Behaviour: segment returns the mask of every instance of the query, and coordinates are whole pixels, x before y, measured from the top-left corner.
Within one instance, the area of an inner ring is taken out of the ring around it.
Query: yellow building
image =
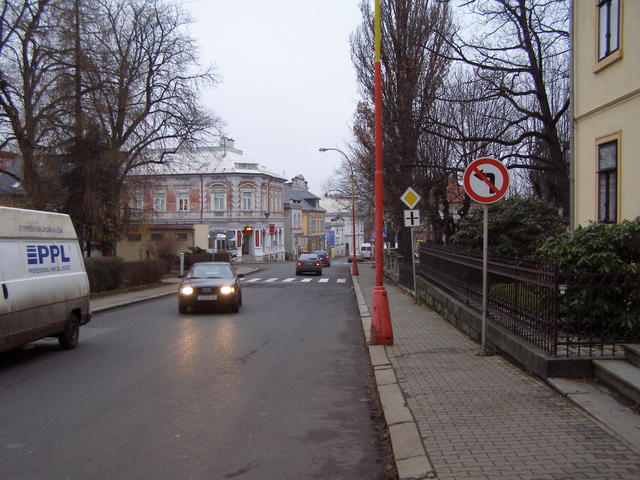
[[[640,150],[640,30],[637,25],[640,18],[640,0],[573,0],[573,47],[574,137],[573,226],[586,225],[591,221],[615,223],[640,216],[640,162],[638,158]]]
[[[299,239],[297,241],[297,251],[292,253],[294,259],[300,251],[312,252],[313,250],[326,249],[325,226],[325,210],[319,206],[320,198],[312,193],[308,191],[308,184],[302,175],[298,175],[289,182],[284,184],[285,203],[290,204],[295,201],[300,203],[301,207],[301,230]],[[288,229],[291,230],[291,225],[288,225]]]

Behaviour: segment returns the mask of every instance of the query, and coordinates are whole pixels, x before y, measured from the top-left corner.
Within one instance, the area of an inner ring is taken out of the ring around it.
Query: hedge
[[[91,290],[93,293],[131,287],[159,282],[167,268],[163,261],[148,260],[129,262],[125,262],[122,258],[116,257],[91,257],[84,259]]]

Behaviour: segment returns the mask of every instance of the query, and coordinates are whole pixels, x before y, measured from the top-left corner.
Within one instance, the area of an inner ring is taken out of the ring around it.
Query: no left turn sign
[[[493,158],[480,158],[472,162],[466,169],[464,173],[463,183],[466,193],[475,201],[484,204],[493,203],[503,197],[507,190],[509,185],[509,178],[508,171],[501,162]]]

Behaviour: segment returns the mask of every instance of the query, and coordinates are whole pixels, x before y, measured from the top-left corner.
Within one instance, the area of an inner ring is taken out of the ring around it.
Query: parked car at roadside
[[[360,252],[363,258],[363,260],[370,260],[372,257],[372,245],[369,243],[363,243],[360,247]]]
[[[330,258],[330,257],[327,251],[323,250],[316,250],[311,253],[317,255],[323,267],[324,266],[328,267],[331,265]]]
[[[356,256],[356,262],[360,262],[364,260],[362,253],[356,253],[355,258]],[[355,255],[351,254],[346,258],[348,258],[348,262],[351,263],[353,262],[353,258],[354,256]]]
[[[179,287],[179,313],[187,313],[189,308],[209,308],[218,306],[227,308],[232,312],[237,313],[242,303],[242,294],[239,279],[245,275],[237,274],[234,268],[227,262],[201,262],[193,264]]]
[[[318,256],[314,254],[301,254],[296,262],[296,275],[300,275],[304,273],[313,273],[317,275],[322,275],[322,264]]]

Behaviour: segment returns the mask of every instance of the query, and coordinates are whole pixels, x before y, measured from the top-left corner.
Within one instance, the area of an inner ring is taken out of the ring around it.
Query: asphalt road
[[[376,435],[369,414],[368,361],[347,264],[334,264],[320,277],[295,277],[293,262],[269,265],[244,279],[241,313],[200,313],[178,314],[176,295],[95,315],[91,323],[81,329],[80,347],[72,351],[60,351],[55,340],[39,341],[23,350],[0,355],[0,478],[13,480],[204,479],[377,479],[382,473]]]

